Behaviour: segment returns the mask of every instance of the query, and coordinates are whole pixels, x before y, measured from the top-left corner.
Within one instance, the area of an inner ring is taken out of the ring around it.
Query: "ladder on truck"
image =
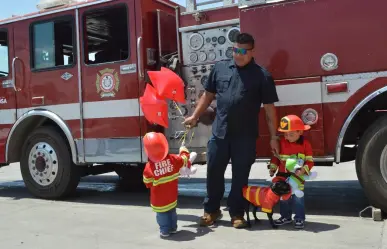
[[[188,12],[192,12],[197,11],[199,6],[207,6],[211,4],[222,3],[223,3],[223,7],[224,6],[230,5],[235,3],[235,0],[212,0],[202,1],[198,2],[197,0],[186,0],[186,11]]]
[[[207,6],[213,4],[219,3],[223,3],[223,7],[226,6],[237,4],[240,8],[244,8],[255,5],[258,5],[270,3],[274,3],[288,1],[286,0],[209,0],[205,1],[203,0],[199,2],[196,0],[186,0],[186,12],[194,12],[198,11],[198,7],[201,6]]]

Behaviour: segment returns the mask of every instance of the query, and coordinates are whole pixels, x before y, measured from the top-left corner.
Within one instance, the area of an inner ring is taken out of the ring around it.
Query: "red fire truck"
[[[387,210],[387,91],[387,57],[384,51],[387,37],[383,32],[387,22],[383,12],[387,4],[384,0],[365,1],[361,0],[297,0],[267,1],[263,0],[209,1],[204,3],[188,0],[185,8],[167,0],[41,0],[38,12],[0,21],[0,157],[1,167],[19,161],[23,178],[27,188],[35,196],[51,199],[64,197],[76,189],[81,176],[114,171],[134,184],[141,183],[143,166],[147,159],[142,148],[142,135],[151,130],[163,131],[168,137],[172,152],[178,148],[184,129],[181,123],[182,117],[174,105],[170,104],[169,127],[165,130],[146,121],[139,106],[139,99],[148,83],[147,72],[165,66],[177,72],[185,80],[187,104],[179,106],[185,116],[191,113],[203,91],[203,84],[215,62],[232,58],[232,48],[236,35],[242,32],[252,33],[256,40],[255,57],[258,63],[267,68],[275,79],[280,100],[277,104],[279,116],[292,113],[300,116],[312,129],[306,135],[312,142],[316,164],[328,165],[355,160],[357,173],[366,194],[374,206]],[[198,153],[198,163],[205,163],[207,139],[211,132],[211,126],[200,122],[190,142],[190,148]],[[262,110],[259,125],[261,135],[257,142],[257,161],[267,161],[270,156],[269,139],[264,112]],[[222,6],[205,9],[200,5],[217,3]]]

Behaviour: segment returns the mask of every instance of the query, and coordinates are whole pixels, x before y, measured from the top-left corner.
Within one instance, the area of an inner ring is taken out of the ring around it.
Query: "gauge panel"
[[[197,65],[203,64],[214,63],[221,60],[228,60],[232,58],[232,48],[237,36],[240,32],[239,25],[234,25],[232,26],[225,26],[202,30],[186,32],[182,32],[182,45],[183,65]]]
[[[185,66],[182,67],[181,75],[185,83],[185,87],[186,103],[178,103],[182,114],[179,111],[174,105],[169,105],[169,126],[165,130],[165,132],[170,148],[177,149],[181,146],[181,141],[179,135],[183,135],[186,129],[182,123],[183,117],[185,116],[192,115],[200,99],[205,91],[204,86],[203,86],[208,79],[209,75],[214,64],[212,63],[206,63],[208,64]],[[189,133],[189,141],[187,135],[187,141],[192,148],[201,148],[205,149],[208,141],[208,137],[212,135],[212,125],[206,125],[199,122],[193,133]],[[213,109],[216,109],[216,99],[210,104]]]

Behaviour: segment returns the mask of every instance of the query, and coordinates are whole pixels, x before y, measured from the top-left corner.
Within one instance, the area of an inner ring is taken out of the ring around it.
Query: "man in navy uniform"
[[[204,214],[200,220],[200,226],[209,226],[222,217],[220,209],[220,202],[224,194],[224,173],[231,158],[232,164],[232,185],[227,204],[232,223],[235,228],[242,228],[247,226],[244,217],[244,200],[242,194],[242,188],[247,184],[251,167],[256,157],[256,140],[258,136],[258,121],[259,113],[262,103],[265,110],[267,122],[271,137],[270,147],[278,152],[279,146],[278,139],[276,135],[277,123],[277,116],[274,104],[278,99],[275,84],[270,73],[256,63],[253,57],[254,41],[253,37],[246,33],[242,33],[237,36],[233,49],[233,60],[217,62],[209,75],[208,80],[204,86],[205,92],[200,99],[194,113],[182,123],[189,127],[196,126],[198,119],[209,106],[215,97],[217,102],[216,116],[212,128],[212,135],[208,142],[207,149],[207,195],[204,201]]]

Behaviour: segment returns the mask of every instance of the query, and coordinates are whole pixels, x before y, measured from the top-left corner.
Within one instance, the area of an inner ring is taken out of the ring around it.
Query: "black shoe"
[[[296,220],[294,226],[296,229],[300,229],[304,228],[304,221],[300,220]]]
[[[282,218],[278,218],[280,219],[274,221],[274,224],[278,226],[284,225],[287,224],[292,223],[292,219],[290,218],[291,219],[280,217]]]

